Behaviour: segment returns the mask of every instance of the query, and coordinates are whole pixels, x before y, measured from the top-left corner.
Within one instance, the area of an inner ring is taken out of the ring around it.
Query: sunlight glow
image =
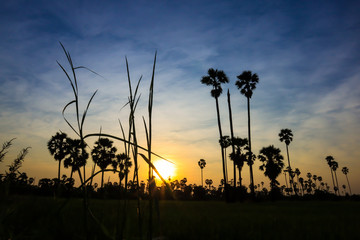
[[[174,164],[164,160],[156,160],[154,163],[154,165],[164,179],[167,180],[168,180],[170,176],[170,178],[173,179],[175,175],[175,166]],[[156,179],[160,180],[160,178],[154,171],[154,177],[155,175]]]

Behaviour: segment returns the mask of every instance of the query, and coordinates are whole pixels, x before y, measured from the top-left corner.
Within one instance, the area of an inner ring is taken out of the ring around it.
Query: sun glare
[[[164,160],[158,160],[154,162],[154,165],[162,177],[166,180],[170,179],[169,178],[173,179],[175,175],[175,166],[174,164]],[[160,178],[155,172],[154,174],[159,181]]]

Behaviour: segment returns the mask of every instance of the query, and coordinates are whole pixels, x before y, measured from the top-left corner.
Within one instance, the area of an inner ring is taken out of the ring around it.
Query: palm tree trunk
[[[295,190],[294,182],[292,173],[292,169],[290,163],[289,153],[288,148],[288,144],[286,144],[287,156],[288,160],[289,172],[289,183],[290,187],[292,187],[295,193],[296,196],[297,194]],[[291,183],[292,181],[292,185]]]
[[[59,160],[58,173],[58,180],[60,184],[60,172],[61,164],[61,160]]]
[[[225,168],[224,150],[224,149],[221,145],[221,154],[222,158],[223,174],[224,182],[225,188],[224,186],[225,196],[227,196],[227,178]],[[222,139],[222,133],[220,117],[219,106],[218,102],[218,98],[216,97],[215,96],[216,104],[217,116],[220,139]]]
[[[284,172],[285,178],[286,187],[288,190],[288,182],[287,181],[286,172]]]
[[[104,171],[102,171],[102,175],[101,184],[101,188],[103,188],[104,176]]]
[[[250,185],[252,197],[255,197],[254,186],[253,174],[252,163],[252,157],[251,140],[251,132],[250,125],[251,121],[250,116],[250,99],[248,96],[247,100],[248,116],[248,129],[249,147],[249,158],[250,176]]]
[[[352,195],[351,189],[347,175],[348,174],[345,174],[347,181],[349,187],[350,195]]]
[[[229,88],[228,91],[228,95],[227,93],[228,99],[229,116],[230,126],[231,137],[232,149],[232,153],[234,154],[235,152],[235,148],[233,140],[234,138],[233,128],[232,115],[231,106],[230,95]],[[234,187],[236,187],[236,165],[234,160],[233,162],[233,166],[234,182]]]
[[[335,189],[335,183],[332,169],[331,168],[330,166],[331,173],[333,185],[335,193],[336,194],[337,193]]]
[[[203,169],[201,167],[201,178],[202,188],[203,186]]]
[[[338,195],[340,195],[339,187],[337,177],[336,171],[334,171],[336,182],[337,187]]]
[[[238,170],[239,174],[239,187],[243,186],[242,185],[242,184],[241,170],[242,170],[239,166]]]

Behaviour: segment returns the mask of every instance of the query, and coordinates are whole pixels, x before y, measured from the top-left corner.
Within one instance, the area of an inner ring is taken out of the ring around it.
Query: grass
[[[354,239],[360,226],[358,219],[360,212],[360,202],[344,201],[304,201],[300,202],[290,201],[250,203],[238,203],[228,204],[221,202],[160,201],[158,206],[160,210],[160,216],[154,216],[153,229],[154,236],[163,236],[167,239],[292,239]],[[85,239],[83,220],[82,199],[57,199],[41,197],[22,196],[20,197],[12,197],[6,201],[1,201],[1,212],[0,239]],[[116,225],[120,224],[117,218],[117,214],[121,209],[118,200],[93,200],[89,203],[92,210],[99,220],[108,230],[110,236],[115,236]],[[137,201],[129,201],[127,211],[127,220],[124,235],[125,239],[140,239],[138,232],[137,205]],[[89,235],[94,239],[107,239],[102,229],[89,218]],[[143,210],[147,208],[148,202],[142,201]],[[146,221],[148,212],[144,211],[144,221]],[[143,238],[147,233],[147,229],[144,229]]]

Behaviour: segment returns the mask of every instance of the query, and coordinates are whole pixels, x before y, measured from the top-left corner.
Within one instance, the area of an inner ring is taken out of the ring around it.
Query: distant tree
[[[314,174],[312,177],[314,181],[315,187],[316,189],[316,182],[318,179],[317,175]]]
[[[103,188],[104,176],[104,170],[112,163],[117,161],[116,157],[116,153],[117,149],[113,146],[113,141],[112,141],[107,138],[99,138],[95,143],[95,145],[91,153],[92,158],[95,163],[99,166],[102,172],[101,187],[102,188]]]
[[[119,168],[119,186],[123,185],[122,184],[122,181],[124,178],[129,172],[128,167],[129,169],[132,165],[130,158],[126,153],[116,154],[115,159],[111,163],[114,170],[115,171],[116,171],[118,166]]]
[[[242,74],[237,76],[238,79],[235,84],[240,90],[240,93],[246,97],[247,98],[248,118],[248,132],[249,150],[248,148],[249,154],[249,159],[250,164],[252,160],[252,156],[253,155],[251,146],[251,136],[250,121],[251,123],[250,116],[250,100],[253,94],[253,92],[256,88],[256,84],[259,82],[259,78],[257,74],[255,72],[253,75],[251,71],[244,71]],[[253,198],[255,196],[254,185],[253,173],[252,164],[249,165],[250,169],[250,187]]]
[[[221,70],[210,68],[208,71],[208,75],[207,76],[203,76],[201,80],[201,83],[206,85],[208,86],[212,86],[211,95],[211,96],[215,98],[217,114],[218,125],[220,140],[223,137],[222,132],[221,126],[220,115],[218,99],[219,97],[222,93],[222,89],[221,84],[229,82],[228,78],[225,73]],[[224,150],[222,146],[221,148],[222,161],[223,173],[223,177],[225,181],[225,192],[226,190],[226,184],[227,186],[226,178],[225,161],[224,154]]]
[[[198,164],[201,170],[201,178],[202,188],[203,186],[203,169],[206,165],[206,161],[204,159],[200,159],[198,162]]]
[[[260,167],[260,171],[264,171],[265,176],[267,176],[270,180],[270,185],[272,190],[278,187],[279,183],[276,179],[281,172],[284,165],[283,160],[283,156],[279,153],[281,153],[280,149],[276,148],[272,145],[271,146],[262,148],[258,157],[262,164]]]
[[[211,190],[211,186],[213,182],[214,181],[210,179],[206,179],[205,182],[207,186],[208,184],[208,189]]]
[[[332,167],[332,163],[334,160],[333,156],[328,156],[324,159],[326,159],[328,165],[329,165],[331,172],[331,173],[333,184],[334,190],[336,195],[337,192],[334,179],[333,171]]]
[[[54,136],[53,135],[49,141],[48,141],[47,145],[51,155],[53,155],[55,160],[59,162],[58,169],[58,181],[60,181],[60,177],[61,161],[65,159],[65,158],[68,153],[68,146],[67,135],[68,134],[64,133],[57,132]]]
[[[71,167],[71,174],[70,178],[72,178],[72,176],[73,172],[77,171],[78,172],[81,183],[82,185],[83,183],[83,178],[81,173],[80,168],[81,167],[85,166],[89,155],[88,154],[85,149],[87,145],[82,141],[79,139],[75,139],[67,138],[67,154],[64,160],[64,167],[66,168]]]
[[[336,171],[338,168],[338,162],[334,161],[332,161],[331,166],[332,169],[334,173],[336,182],[336,186],[338,191],[338,194],[340,194],[339,191],[339,186],[337,176]]]
[[[302,191],[302,195],[304,195],[304,180],[301,176],[299,179],[300,186],[301,184]]]
[[[347,167],[343,167],[342,169],[342,173],[346,176],[347,181],[350,193],[351,196],[352,194],[351,189],[347,174],[349,173],[349,169]]]
[[[288,147],[291,142],[292,142],[293,138],[293,134],[291,129],[287,129],[281,129],[279,135],[279,139],[281,142],[285,142],[286,146],[287,155],[289,171],[289,176],[290,186],[292,181],[292,183],[295,193],[296,195],[296,193],[293,183],[294,185],[292,170],[290,163],[290,160]]]
[[[230,137],[228,136],[223,136],[220,140],[219,138],[219,142],[220,146],[224,149],[225,168],[226,178],[226,182],[228,182],[228,178],[227,163],[227,156],[226,149],[232,144],[231,141]]]
[[[245,152],[245,151],[248,147],[248,141],[246,138],[242,138],[236,137],[232,139],[232,144],[234,144],[235,151],[230,154],[230,159],[234,162],[238,169],[239,177],[239,185],[241,188],[242,184],[242,176],[241,172],[244,164],[247,160],[247,156]]]

